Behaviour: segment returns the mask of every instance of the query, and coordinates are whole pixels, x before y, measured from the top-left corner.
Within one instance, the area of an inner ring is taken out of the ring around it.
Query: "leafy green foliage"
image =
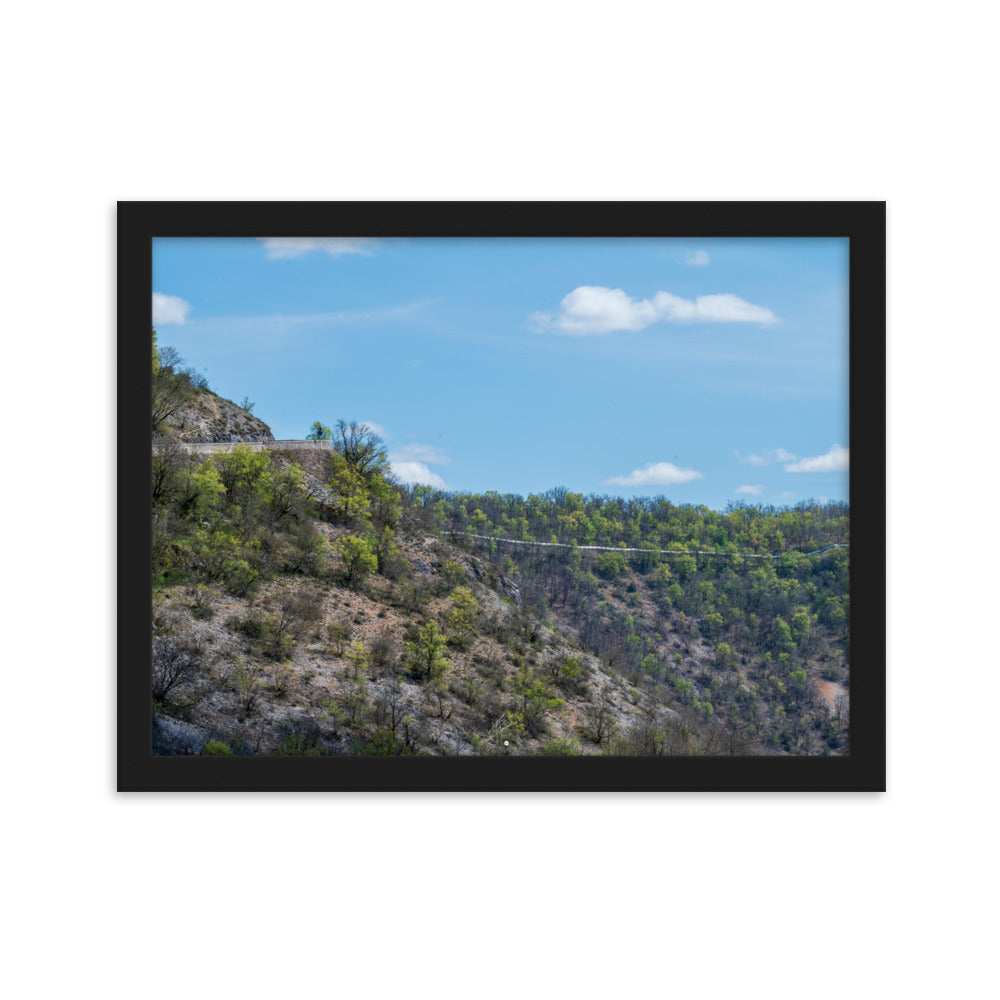
[[[518,709],[525,726],[533,735],[538,735],[544,728],[543,720],[547,712],[562,709],[564,702],[556,694],[550,682],[530,669],[527,664],[522,664],[512,684],[512,689],[518,700]]]
[[[306,436],[306,440],[319,441],[328,441],[332,440],[332,433],[331,428],[323,425],[321,421],[317,420],[311,425],[309,433]]]
[[[345,584],[350,587],[360,586],[369,575],[377,569],[377,557],[372,546],[366,539],[351,535],[344,535],[336,541],[335,547],[340,559]]]
[[[294,732],[289,734],[275,752],[276,756],[304,756],[311,757],[322,756],[326,753],[318,734],[309,732]]]
[[[463,585],[468,582],[467,574],[461,564],[454,560],[450,560],[445,563],[441,570],[441,577],[442,581],[450,590]]]
[[[467,648],[470,643],[475,632],[479,610],[479,605],[469,587],[457,586],[451,594],[451,606],[446,613],[447,624],[452,634],[451,641],[460,648]]]
[[[420,629],[415,640],[405,644],[404,663],[413,675],[426,680],[432,680],[443,676],[450,664],[442,655],[447,641],[433,620]]]
[[[581,751],[575,739],[548,738],[566,699],[574,704],[561,720],[605,753],[841,752],[846,748],[847,716],[834,717],[818,699],[815,677],[846,685],[849,554],[844,548],[806,556],[804,550],[847,539],[847,509],[842,505],[806,505],[790,510],[740,506],[721,512],[654,499],[591,498],[557,489],[542,496],[439,494],[427,488],[401,489],[391,478],[384,447],[369,429],[340,421],[335,432],[317,422],[317,440],[332,440],[321,503],[310,498],[306,474],[290,457],[242,446],[206,459],[161,442],[154,450],[152,479],[154,580],[157,586],[185,583],[188,608],[207,619],[223,589],[242,598],[265,594],[229,625],[244,635],[254,658],[273,661],[220,667],[213,653],[160,693],[159,710],[176,712],[213,681],[235,696],[225,704],[241,720],[273,708],[274,699],[304,693],[314,665],[290,666],[299,644],[311,632],[319,642],[308,656],[345,657],[349,669],[336,671],[323,738],[348,739],[357,753],[411,754],[422,744],[436,752],[454,752],[450,739],[435,743],[441,729],[464,731],[480,752],[574,755]],[[555,549],[469,539],[463,555],[441,544],[432,547],[439,574],[411,573],[412,539],[436,529],[565,544]],[[301,613],[280,595],[315,586],[305,577],[322,579],[342,617],[317,632],[321,614]],[[381,601],[386,630],[368,647],[353,638],[345,616],[369,623],[371,601]],[[322,753],[326,746],[307,732],[279,732],[280,754]],[[400,617],[411,622],[403,655],[395,636]],[[174,370],[175,356],[158,350],[153,365]],[[399,678],[402,671],[422,681],[419,697]],[[420,715],[452,720],[448,727],[423,727]],[[337,581],[363,592],[362,598],[335,594]],[[474,579],[467,570],[469,549],[479,555]],[[333,524],[335,563],[324,532]],[[601,660],[600,672],[584,664]]]
[[[606,552],[597,557],[595,568],[595,574],[606,580],[612,580],[625,574],[628,567],[623,553]]]

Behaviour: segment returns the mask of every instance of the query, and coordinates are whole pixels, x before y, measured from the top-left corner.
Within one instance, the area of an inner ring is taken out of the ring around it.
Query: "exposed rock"
[[[203,745],[208,737],[204,730],[200,727],[171,718],[162,716],[153,719],[153,754],[158,755],[187,755],[200,754]]]
[[[510,598],[518,607],[521,607],[522,603],[519,587],[515,582],[505,577],[499,578],[499,586]]]
[[[268,425],[234,403],[219,396],[209,390],[201,390],[191,402],[183,407],[165,422],[160,431],[161,436],[184,442],[235,443],[248,443],[273,440],[273,435]]]

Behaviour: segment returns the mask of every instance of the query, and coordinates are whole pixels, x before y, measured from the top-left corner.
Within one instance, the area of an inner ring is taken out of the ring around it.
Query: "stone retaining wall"
[[[255,451],[264,450],[292,451],[297,450],[332,450],[332,444],[328,441],[305,441],[297,440],[272,440],[252,442],[179,442],[174,445],[185,451],[195,453],[222,453],[230,451],[238,445]]]

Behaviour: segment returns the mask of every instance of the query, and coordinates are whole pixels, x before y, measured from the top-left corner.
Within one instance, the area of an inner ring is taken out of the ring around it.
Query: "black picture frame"
[[[885,202],[118,202],[118,581],[117,790],[121,791],[885,791],[885,737]],[[844,757],[267,757],[152,756],[150,704],[150,467],[149,428],[152,247],[155,237],[337,236],[387,237],[847,237],[850,242],[850,295],[851,751]]]

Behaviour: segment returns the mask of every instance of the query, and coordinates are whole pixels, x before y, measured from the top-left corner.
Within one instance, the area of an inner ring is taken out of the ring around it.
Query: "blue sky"
[[[845,500],[848,496],[848,242],[843,239],[266,239],[155,239],[152,308],[160,345],[173,345],[219,394],[238,402],[248,395],[277,438],[303,438],[313,421],[360,420],[381,430],[398,476],[456,490],[538,493],[558,485],[584,494],[664,495],[676,502],[722,508],[730,499],[784,506],[812,497]]]

